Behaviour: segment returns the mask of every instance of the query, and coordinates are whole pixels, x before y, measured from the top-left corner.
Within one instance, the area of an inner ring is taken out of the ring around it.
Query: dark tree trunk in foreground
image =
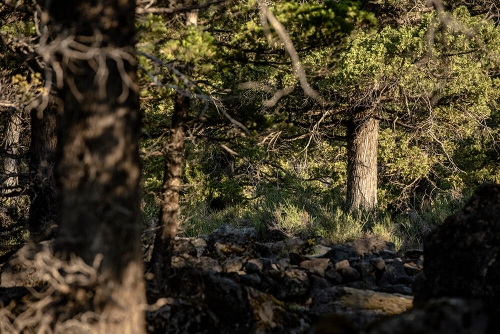
[[[184,152],[185,126],[184,122],[188,114],[190,103],[189,98],[180,94],[176,94],[174,108],[174,113],[172,117],[172,125],[170,133],[170,141],[166,149],[165,156],[165,165],[163,190],[158,229],[155,238],[154,248],[151,262],[152,262],[155,278],[155,282],[158,289],[165,289],[162,285],[168,281],[171,266],[173,243],[178,229],[180,208],[179,203],[179,193],[181,186],[182,169]]]
[[[139,184],[140,171],[138,146],[141,120],[135,58],[135,0],[110,0],[80,1],[52,0],[49,10],[54,20],[54,27],[60,29],[57,38],[65,39],[69,44],[61,43],[55,52],[64,73],[64,86],[59,96],[64,102],[64,111],[58,127],[58,140],[56,177],[59,194],[59,235],[56,241],[56,251],[64,260],[72,253],[91,265],[97,256],[102,256],[99,272],[101,278],[92,292],[92,301],[85,306],[100,316],[92,331],[102,333],[143,333],[145,329],[143,309],[145,298],[140,237],[141,231]],[[67,313],[75,312],[69,303]]]
[[[347,194],[347,203],[350,209],[354,211],[359,210],[374,210],[377,206],[377,160],[378,138],[379,121],[372,117],[371,110],[367,110],[354,115],[349,122],[347,131],[348,145],[348,171]]]
[[[29,219],[30,238],[36,242],[47,238],[57,220],[57,214],[58,210],[56,188],[54,175],[54,171],[57,137],[57,111],[50,107],[44,110],[40,119],[36,110],[32,110],[31,115],[31,134],[30,157],[30,176],[32,187],[31,201]]]

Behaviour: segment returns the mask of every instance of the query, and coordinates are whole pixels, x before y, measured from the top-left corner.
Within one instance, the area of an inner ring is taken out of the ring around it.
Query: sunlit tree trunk
[[[59,234],[56,240],[56,251],[64,260],[73,254],[91,265],[97,256],[102,256],[99,272],[101,278],[94,289],[91,303],[86,304],[90,311],[101,316],[91,331],[102,333],[144,333],[145,329],[143,309],[145,298],[140,237],[141,231],[139,183],[140,171],[138,147],[141,121],[138,92],[137,67],[135,60],[135,0],[108,0],[80,1],[52,0],[49,10],[54,20],[53,27],[58,30],[58,38],[67,39],[56,51],[64,78],[64,86],[59,95],[64,102],[64,110],[58,126],[58,138],[56,180],[59,193]],[[68,312],[73,312],[71,304],[67,304]]]
[[[173,242],[176,235],[179,222],[179,215],[180,211],[179,200],[179,194],[181,186],[182,169],[184,153],[185,127],[185,121],[188,114],[190,103],[188,98],[180,94],[176,94],[174,108],[174,113],[172,117],[172,124],[170,132],[170,140],[166,148],[165,157],[165,167],[163,188],[158,230],[156,234],[153,253],[151,262],[153,266],[156,284],[159,289],[164,289],[170,273],[173,247]]]
[[[31,201],[29,219],[29,229],[32,240],[39,241],[48,235],[51,229],[57,220],[57,200],[54,171],[57,137],[57,111],[52,108],[46,108],[39,119],[37,110],[31,111],[31,133],[30,156],[30,175],[32,187]]]
[[[349,208],[354,211],[361,210],[372,210],[377,208],[377,160],[378,138],[379,121],[373,118],[369,109],[354,115],[349,122],[347,131],[348,147],[348,172],[347,195],[347,203]]]

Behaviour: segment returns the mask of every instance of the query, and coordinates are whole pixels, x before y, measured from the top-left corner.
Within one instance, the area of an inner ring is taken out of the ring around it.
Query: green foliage
[[[321,235],[338,242],[352,240],[366,234],[380,235],[404,248],[421,246],[423,235],[459,207],[471,189],[483,181],[500,179],[497,138],[499,115],[500,30],[494,23],[479,15],[471,15],[465,7],[458,7],[441,21],[436,13],[409,12],[412,2],[386,1],[384,7],[392,9],[395,19],[382,18],[383,22],[377,32],[375,16],[362,10],[359,2],[347,1],[277,1],[269,4],[270,9],[285,27],[293,41],[312,87],[330,102],[326,108],[319,107],[302,93],[288,56],[271,26],[269,37],[262,26],[258,6],[255,1],[235,1],[222,10],[213,7],[199,12],[199,27],[187,27],[156,15],[145,16],[138,24],[142,32],[138,48],[189,74],[196,88],[186,86],[184,81],[167,69],[141,56],[138,63],[165,86],[150,88],[148,75],[140,74],[144,89],[141,93],[145,131],[155,138],[143,140],[143,151],[161,148],[165,145],[172,109],[171,94],[174,86],[208,96],[219,103],[218,107],[193,98],[190,132],[197,139],[187,144],[182,189],[182,230],[187,235],[207,234],[223,224],[256,226],[261,231],[274,231],[272,237]],[[353,215],[344,210],[347,175],[347,153],[344,124],[354,106],[372,106],[380,119],[379,146],[379,213]],[[144,154],[145,214],[156,215],[157,195],[161,189],[163,158]],[[275,91],[287,87],[297,87],[273,107],[264,107],[262,102],[272,97]],[[221,115],[220,106],[249,129],[249,135],[232,125]],[[238,85],[245,82],[255,83],[250,90]],[[233,154],[222,148],[221,143],[238,154]]]
[[[432,179],[438,189],[434,194],[460,192],[488,179],[487,175],[492,169],[491,165],[479,172],[471,160],[479,164],[486,163],[484,158],[495,146],[488,138],[498,133],[490,119],[498,108],[496,103],[500,96],[497,81],[490,75],[498,71],[500,64],[498,54],[500,31],[492,22],[487,21],[481,16],[471,16],[465,7],[460,7],[453,12],[448,19],[452,24],[438,21],[435,13],[424,14],[418,24],[393,27],[388,25],[375,35],[362,32],[355,34],[348,48],[341,55],[335,69],[321,86],[332,92],[348,106],[352,103],[374,104],[378,110],[381,121],[379,160],[382,171],[381,176],[382,206],[393,204],[408,206],[411,198],[408,193],[413,191],[421,179]],[[477,154],[470,156],[471,150]]]

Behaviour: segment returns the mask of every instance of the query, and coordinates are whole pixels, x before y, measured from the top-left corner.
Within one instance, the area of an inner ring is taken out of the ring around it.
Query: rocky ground
[[[247,333],[260,332],[305,333],[323,316],[334,313],[359,327],[384,316],[398,314],[410,309],[412,305],[412,284],[416,275],[423,270],[423,252],[419,250],[408,251],[404,254],[395,251],[394,245],[376,238],[367,238],[344,244],[335,245],[325,239],[319,238],[306,240],[292,239],[270,243],[261,243],[257,233],[253,228],[239,229],[223,226],[206,238],[178,238],[174,252],[173,265],[175,269],[169,289],[168,304],[147,314],[150,333],[212,333],[217,330],[224,333]],[[160,295],[150,288],[150,302],[156,300]]]
[[[149,304],[162,301],[147,312],[148,332],[153,333],[368,333],[500,333],[500,260],[496,258],[500,250],[500,185],[484,185],[477,191],[462,211],[448,218],[446,222],[426,238],[424,251],[420,250],[397,252],[392,244],[376,238],[367,238],[344,244],[331,244],[327,239],[317,238],[306,240],[292,239],[269,243],[262,242],[255,230],[251,228],[236,229],[224,226],[205,238],[179,238],[176,243],[173,261],[174,270],[166,294],[155,290],[151,280],[147,280]],[[14,260],[2,268],[1,276],[0,301],[6,303],[25,292],[20,286],[38,281],[35,273],[19,268]]]

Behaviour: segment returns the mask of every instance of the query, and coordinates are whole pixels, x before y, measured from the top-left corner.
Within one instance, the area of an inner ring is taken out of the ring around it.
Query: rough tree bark
[[[8,156],[4,157],[3,162],[3,178],[4,180],[2,186],[6,188],[4,193],[8,193],[13,190],[19,184],[18,177],[18,158],[16,157],[19,153],[19,143],[22,124],[21,116],[21,111],[13,109],[5,125],[6,130],[4,140],[4,149]]]
[[[50,107],[44,110],[41,118],[38,117],[36,109],[31,111],[31,133],[30,156],[30,177],[32,185],[31,201],[29,219],[29,229],[31,239],[37,242],[47,237],[57,220],[57,211],[58,213],[56,186],[55,184],[54,171],[57,137],[57,111]]]
[[[135,58],[135,0],[129,0],[52,0],[48,9],[54,21],[53,26],[59,34],[50,48],[60,62],[52,61],[53,68],[64,75],[64,84],[59,96],[64,102],[64,111],[58,126],[56,181],[59,193],[59,233],[55,246],[56,254],[66,259],[73,254],[91,265],[97,256],[103,256],[99,269],[100,278],[92,294],[93,301],[86,306],[101,317],[91,331],[102,333],[145,333],[143,308],[145,298],[140,237],[141,231],[139,183],[140,171],[138,146],[139,142],[141,117],[140,113]],[[71,314],[71,303],[67,310]]]
[[[374,210],[377,206],[377,160],[378,138],[379,121],[372,117],[372,110],[368,110],[359,112],[352,116],[347,128],[348,152],[348,167],[347,200],[348,206],[352,211],[363,210]]]
[[[165,157],[165,166],[162,198],[160,212],[158,228],[155,238],[153,253],[151,261],[155,277],[155,283],[158,289],[163,290],[170,274],[173,246],[173,242],[176,235],[179,222],[179,215],[180,211],[179,200],[179,193],[181,186],[182,169],[184,153],[185,125],[185,121],[189,111],[190,103],[190,99],[180,94],[176,94],[174,108],[174,113],[172,117],[172,125],[170,131],[170,140],[166,148]]]

